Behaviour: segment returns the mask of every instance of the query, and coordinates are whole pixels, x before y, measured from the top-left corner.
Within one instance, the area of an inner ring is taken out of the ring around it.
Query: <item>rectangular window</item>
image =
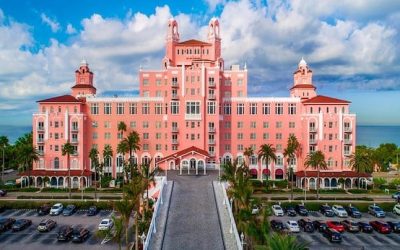
[[[290,103],[288,107],[288,114],[291,115],[295,115],[296,113],[296,104],[294,103]]]
[[[143,139],[149,139],[149,133],[143,133]]]
[[[144,151],[148,151],[149,149],[149,144],[143,144],[143,149]]]
[[[295,128],[295,122],[289,122],[289,128]]]
[[[226,140],[230,140],[231,138],[231,133],[225,133],[224,136],[225,141]]]
[[[149,128],[149,122],[147,121],[143,121],[142,126],[144,128]]]
[[[129,113],[132,114],[137,114],[137,103],[130,103],[129,106]]]
[[[59,145],[55,145],[54,147],[54,151],[59,151]]]
[[[104,128],[111,128],[111,123],[109,121],[105,121],[104,124]]]
[[[111,114],[111,103],[104,103],[104,114]]]
[[[162,133],[156,133],[156,139],[159,140],[160,140],[162,135],[160,134]]]
[[[282,122],[281,121],[277,121],[276,124],[276,128],[282,128]]]
[[[241,122],[237,122],[237,128],[243,128],[243,122],[239,121]]]
[[[155,114],[162,114],[162,103],[156,103],[155,106]]]
[[[57,121],[54,122],[54,127],[57,128],[59,127],[59,122]]]
[[[109,132],[105,132],[104,137],[107,141],[108,140],[111,139],[111,133]]]
[[[142,114],[150,114],[150,107],[149,103],[142,103]]]
[[[59,139],[59,134],[57,133],[54,134],[54,139],[57,139],[55,140]]]
[[[161,86],[161,79],[156,79],[156,86]]]
[[[171,114],[179,114],[179,102],[175,101],[171,101]]]
[[[243,84],[243,79],[238,79],[237,81],[237,85],[240,86],[244,85]]]
[[[252,115],[256,115],[257,113],[257,103],[250,103],[250,114]]]
[[[280,115],[284,114],[283,113],[283,103],[276,103],[275,106],[275,114]]]
[[[130,124],[130,128],[136,128],[136,121],[131,121]]]
[[[243,115],[244,113],[244,104],[242,103],[238,103],[237,106],[237,114],[239,115]]]
[[[186,102],[186,114],[191,115],[199,115],[200,113],[200,102],[198,101],[188,101],[190,102]]]
[[[156,93],[156,97],[162,97],[162,91],[161,90],[157,90]]]
[[[156,151],[161,151],[162,147],[162,145],[160,144],[156,144]]]
[[[160,121],[156,121],[155,125],[156,129],[161,129],[162,125],[162,122]]]
[[[231,115],[231,103],[224,103],[224,114],[227,115]]]
[[[262,113],[265,115],[269,115],[270,113],[270,104],[268,103],[263,103],[262,106],[262,111],[263,109]]]
[[[122,115],[120,114],[124,114],[124,103],[117,103],[117,114]]]
[[[92,123],[92,128],[97,128],[98,126],[98,122],[96,121],[92,121],[91,125]]]
[[[238,133],[237,135],[237,139],[240,140],[244,139],[243,138],[243,133]]]
[[[282,138],[282,133],[276,133],[276,138],[277,140],[281,140]]]
[[[230,152],[231,148],[231,145],[229,144],[227,144],[224,146],[225,150],[225,151]]]
[[[148,86],[149,84],[149,80],[147,79],[143,79],[143,86]]]
[[[210,114],[215,114],[216,110],[216,103],[214,102],[208,102],[207,105],[207,113]]]
[[[253,140],[257,139],[256,138],[256,133],[251,133],[250,135],[250,139]]]
[[[250,124],[250,128],[256,128],[256,122],[254,121],[253,120]]]
[[[243,145],[242,144],[238,144],[237,147],[238,152],[239,151],[243,151]]]
[[[268,140],[269,138],[269,133],[263,133],[263,138],[264,140]]]
[[[269,128],[269,122],[263,122],[263,128]]]
[[[228,121],[224,123],[224,128],[231,128],[231,122]]]
[[[97,103],[91,103],[91,114],[95,115],[99,114],[99,104]]]

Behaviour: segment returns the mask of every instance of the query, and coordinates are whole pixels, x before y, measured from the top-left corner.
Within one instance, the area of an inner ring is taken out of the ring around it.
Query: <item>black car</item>
[[[346,206],[345,209],[349,216],[353,217],[354,218],[361,218],[362,214],[361,213],[356,207],[350,206]]]
[[[0,196],[3,197],[7,194],[7,191],[5,190],[0,190]]]
[[[316,231],[317,229],[319,232],[323,232],[327,227],[328,229],[328,227],[325,221],[317,220],[315,221],[313,221],[313,225]]]
[[[290,206],[286,208],[285,211],[285,212],[288,216],[293,217],[297,215],[296,210],[295,211],[294,207]]]
[[[282,221],[278,220],[271,220],[270,225],[271,223],[271,228],[275,231],[280,232],[284,230],[285,228],[285,227]]]
[[[85,228],[78,226],[73,229],[72,238],[72,242],[82,242],[89,237],[89,230]]]
[[[47,232],[51,231],[55,226],[56,228],[57,223],[54,220],[50,219],[45,219],[41,221],[38,226],[37,229],[40,232]]]
[[[295,210],[299,215],[304,216],[308,216],[308,211],[305,207],[304,205],[299,205],[299,204],[295,206]]]
[[[311,233],[315,231],[314,225],[313,224],[311,220],[309,219],[300,219],[298,222],[300,228],[302,228],[304,232],[308,232]]]
[[[32,221],[27,219],[19,219],[17,220],[16,220],[12,226],[12,231],[14,231],[14,232],[23,230],[31,225],[32,225]]]
[[[373,232],[373,228],[369,224],[368,222],[358,222],[358,226],[359,226],[361,232],[367,233],[371,233]]]
[[[335,215],[332,209],[329,205],[322,205],[321,204],[320,209],[321,214],[325,215],[327,217],[334,217]]]
[[[342,240],[342,234],[335,230],[330,228],[326,228],[323,232],[324,237],[325,237],[331,242],[341,242]]]
[[[96,206],[93,206],[89,207],[89,208],[87,212],[87,216],[93,216],[97,215],[98,211],[99,212]]]
[[[12,226],[15,222],[15,219],[13,218],[0,218],[0,232],[3,232],[8,230],[12,228]]]
[[[37,209],[37,212],[40,217],[41,216],[46,215],[50,213],[51,207],[49,204],[45,204],[41,206]]]
[[[387,224],[391,227],[393,232],[398,233],[400,232],[400,222],[387,221]]]
[[[65,225],[59,229],[57,236],[57,240],[60,241],[68,241],[72,238],[72,234],[73,230],[71,226]]]
[[[69,205],[65,207],[62,213],[63,213],[64,216],[69,216],[75,213],[77,209],[75,205]]]

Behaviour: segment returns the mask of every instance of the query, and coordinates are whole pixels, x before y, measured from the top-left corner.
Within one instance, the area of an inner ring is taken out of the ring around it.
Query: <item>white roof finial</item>
[[[298,65],[299,67],[303,66],[306,67],[307,65],[307,64],[303,57],[302,58]]]
[[[83,58],[80,64],[80,66],[87,66],[88,64],[85,58]]]
[[[245,61],[244,66],[244,70],[247,70],[247,63]]]

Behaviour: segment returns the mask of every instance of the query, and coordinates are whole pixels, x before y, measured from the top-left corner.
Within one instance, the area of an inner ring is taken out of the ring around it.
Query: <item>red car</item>
[[[392,229],[391,228],[387,223],[379,221],[371,221],[369,224],[378,232],[383,234],[387,234],[391,233]]]
[[[343,233],[345,230],[344,226],[339,222],[337,221],[327,221],[326,223],[329,229],[330,228],[335,229],[337,231],[341,233]]]

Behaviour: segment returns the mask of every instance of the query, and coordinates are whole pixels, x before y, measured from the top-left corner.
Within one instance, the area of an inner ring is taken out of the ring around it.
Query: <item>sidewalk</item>
[[[236,250],[238,249],[236,243],[233,233],[230,233],[230,226],[231,224],[226,205],[223,204],[223,196],[222,187],[218,181],[214,181],[213,184],[217,202],[218,212],[219,212],[220,224],[222,228],[223,236],[224,243],[227,250]]]
[[[154,233],[152,237],[149,245],[149,249],[154,250],[152,249],[157,250],[161,249],[167,218],[168,212],[169,210],[170,200],[172,193],[174,182],[172,181],[168,181],[163,193],[163,203],[159,208],[158,214],[156,222],[156,233]]]

